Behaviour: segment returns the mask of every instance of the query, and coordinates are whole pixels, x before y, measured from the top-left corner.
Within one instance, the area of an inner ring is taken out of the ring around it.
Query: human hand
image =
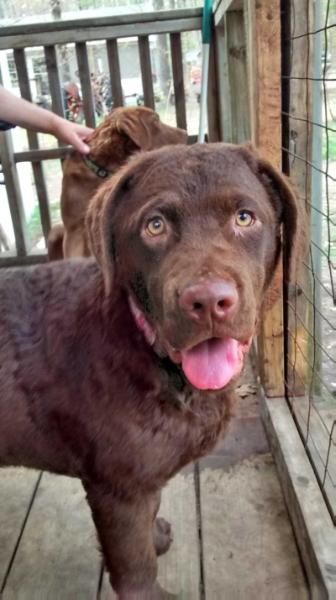
[[[79,124],[68,121],[60,117],[55,116],[55,120],[51,132],[56,137],[60,140],[71,145],[79,152],[83,154],[88,154],[90,151],[90,147],[86,144],[84,140],[93,133],[93,129]]]

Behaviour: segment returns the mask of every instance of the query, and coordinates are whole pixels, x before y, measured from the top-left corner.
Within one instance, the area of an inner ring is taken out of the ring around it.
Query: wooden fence
[[[137,38],[144,102],[147,107],[155,108],[155,102],[149,36],[155,34],[169,34],[173,85],[177,126],[187,129],[186,104],[181,36],[182,32],[201,30],[201,9],[184,10],[111,17],[51,22],[27,25],[1,27],[0,50],[11,49],[13,53],[21,96],[28,100],[33,100],[27,65],[26,48],[43,47],[48,79],[52,111],[64,117],[64,109],[57,52],[57,46],[74,42],[83,101],[83,109],[86,125],[94,127],[96,123],[88,55],[87,42],[103,40],[105,42],[111,89],[113,106],[122,106],[124,102],[120,69],[118,46],[118,39],[132,36]],[[29,243],[17,168],[17,164],[23,162],[31,162],[39,208],[43,235],[46,240],[52,223],[51,220],[46,183],[43,171],[43,161],[63,158],[69,153],[69,148],[62,146],[52,149],[39,149],[38,135],[34,132],[28,132],[29,150],[17,152],[13,151],[12,132],[0,133],[0,156],[15,238],[16,254],[7,251],[0,253],[0,266],[39,262],[46,259],[46,251],[32,252]],[[217,110],[215,105],[217,96],[212,92],[209,102],[209,122],[213,140],[218,139],[215,120]],[[212,53],[212,73],[214,73],[214,54]]]
[[[281,54],[280,31],[280,0],[218,0],[214,8],[214,32],[211,53],[208,111],[209,139],[237,143],[252,139],[264,154],[276,165],[281,166]],[[123,104],[117,40],[123,37],[136,36],[138,44],[145,105],[153,107],[155,103],[150,56],[149,34],[166,34],[170,35],[170,47],[177,126],[186,127],[186,106],[181,37],[181,32],[201,30],[202,9],[183,10],[122,16],[41,23],[27,26],[19,25],[1,28],[0,50],[13,49],[21,95],[30,101],[31,93],[24,49],[43,45],[53,110],[63,116],[63,108],[56,46],[74,42],[83,97],[85,121],[92,127],[95,122],[87,47],[87,41],[105,40],[114,107]],[[46,259],[45,251],[33,254],[29,246],[17,169],[17,163],[31,161],[40,211],[43,235],[47,237],[51,221],[42,163],[49,159],[60,159],[67,154],[69,148],[61,147],[50,150],[39,149],[37,133],[28,133],[29,151],[14,152],[10,132],[0,134],[1,160],[15,236],[16,256],[5,251],[0,254],[0,267],[15,264],[28,264]],[[281,300],[265,318],[259,346],[263,380],[269,395],[282,396],[284,392],[283,373],[283,308]]]

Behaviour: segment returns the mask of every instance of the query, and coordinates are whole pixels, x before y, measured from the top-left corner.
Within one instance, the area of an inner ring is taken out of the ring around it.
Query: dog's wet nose
[[[212,280],[210,281],[203,281],[187,287],[182,293],[179,299],[180,306],[189,317],[190,319],[200,322],[207,321],[211,319],[219,321],[223,320],[232,314],[238,303],[238,292],[236,286],[232,281],[218,280]]]

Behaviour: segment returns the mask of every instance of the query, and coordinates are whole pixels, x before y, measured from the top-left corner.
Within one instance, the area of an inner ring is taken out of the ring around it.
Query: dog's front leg
[[[167,597],[156,582],[157,570],[157,559],[153,536],[153,521],[157,507],[157,494],[147,495],[136,494],[130,499],[121,498],[107,489],[106,485],[89,484],[85,483],[87,496],[102,548],[106,566],[109,572],[112,586],[116,591],[120,600],[156,600]]]

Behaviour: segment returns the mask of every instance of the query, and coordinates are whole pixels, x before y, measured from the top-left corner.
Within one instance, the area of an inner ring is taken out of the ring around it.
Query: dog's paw
[[[170,523],[160,517],[156,519],[155,518],[153,536],[154,534],[154,543],[157,555],[161,555],[167,552],[173,540],[172,529]]]

